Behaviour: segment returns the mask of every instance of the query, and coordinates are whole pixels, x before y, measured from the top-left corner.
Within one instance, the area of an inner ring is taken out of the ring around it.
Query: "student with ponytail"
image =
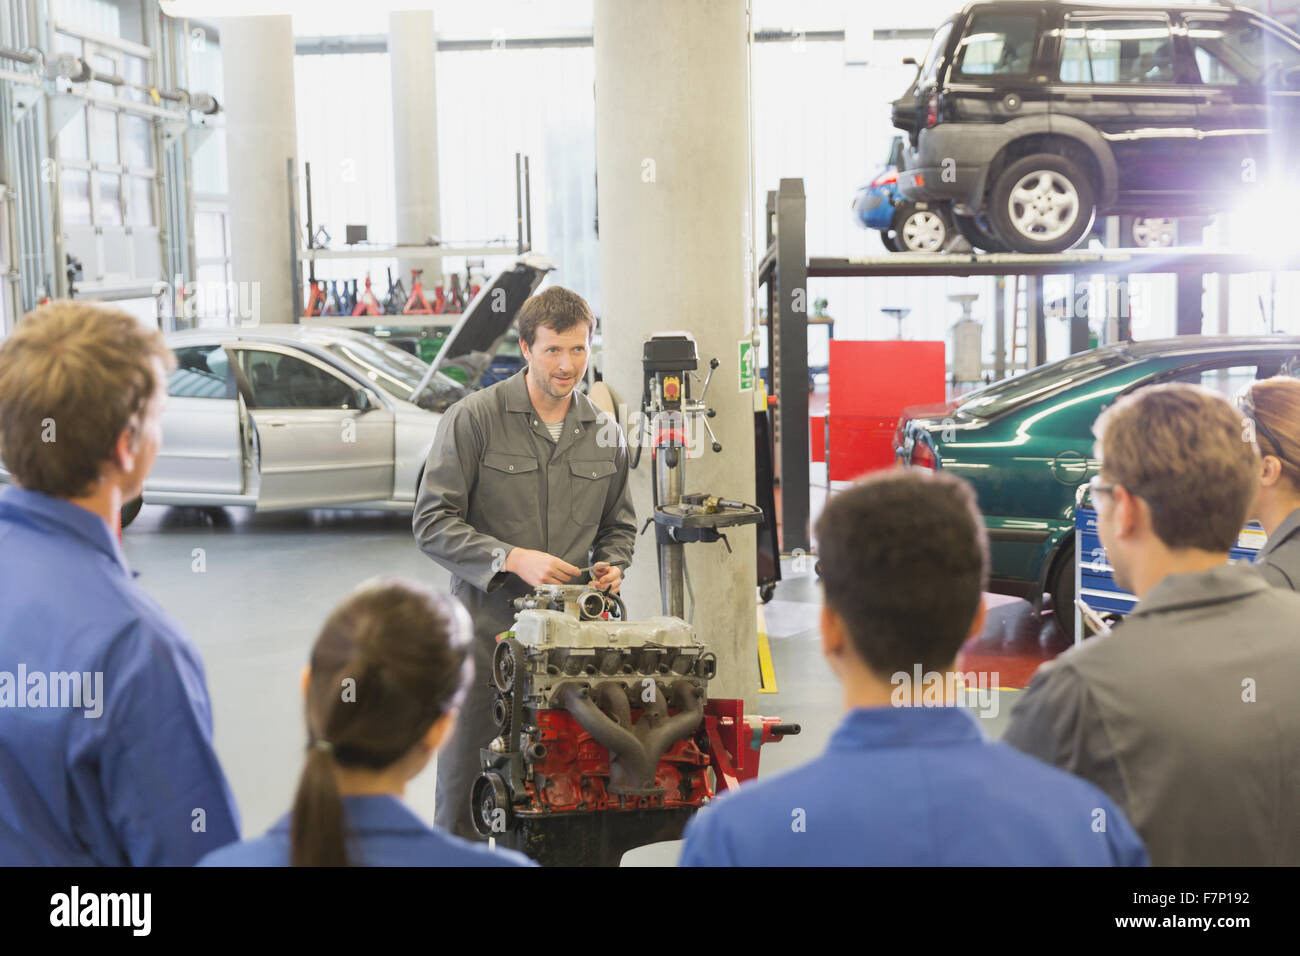
[[[1254,436],[1261,454],[1259,487],[1248,516],[1260,522],[1269,538],[1257,556],[1255,566],[1273,586],[1300,591],[1300,381],[1283,375],[1246,385],[1236,398],[1237,407],[1253,426]]]
[[[443,866],[532,865],[523,854],[466,841],[421,822],[401,801],[406,783],[425,768],[449,732],[473,673],[471,623],[461,603],[418,585],[391,578],[367,582],[336,608],[322,628],[303,676],[308,732],[307,756],[292,812],[273,826],[265,836],[223,848],[205,857],[200,866],[346,866],[350,865]]]

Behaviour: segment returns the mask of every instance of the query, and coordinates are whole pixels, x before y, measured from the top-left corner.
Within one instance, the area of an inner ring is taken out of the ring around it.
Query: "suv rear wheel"
[[[1013,249],[1022,253],[1052,253],[1064,251],[1075,245],[1090,229],[1095,213],[1093,188],[1089,176],[1077,163],[1060,154],[1040,153],[1024,157],[1008,165],[999,176],[990,193],[989,217],[998,236]]]

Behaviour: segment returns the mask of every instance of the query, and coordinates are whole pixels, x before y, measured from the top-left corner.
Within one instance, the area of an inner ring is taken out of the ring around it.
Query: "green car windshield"
[[[1001,381],[967,394],[957,407],[956,413],[974,418],[990,419],[1019,406],[1047,397],[1111,369],[1127,364],[1129,357],[1123,350],[1100,349],[1084,353],[1045,365],[1021,375]]]

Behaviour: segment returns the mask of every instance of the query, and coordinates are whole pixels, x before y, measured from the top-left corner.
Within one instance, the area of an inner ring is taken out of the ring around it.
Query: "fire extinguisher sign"
[[[738,361],[739,379],[739,392],[748,392],[753,390],[756,375],[755,356],[752,340],[743,338],[739,343],[739,357]]]

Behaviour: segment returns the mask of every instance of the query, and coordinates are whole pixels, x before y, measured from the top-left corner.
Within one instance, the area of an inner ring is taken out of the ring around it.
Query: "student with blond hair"
[[[213,719],[202,663],[191,641],[134,579],[114,528],[123,503],[138,497],[160,449],[167,380],[174,361],[160,333],[122,311],[66,300],[29,313],[0,348],[0,456],[16,484],[0,493],[0,865],[190,865],[209,851],[239,838],[235,804],[213,748]]]
[[[1294,590],[1300,589],[1300,381],[1283,375],[1246,385],[1236,396],[1235,404],[1243,416],[1247,432],[1252,432],[1261,454],[1259,469],[1259,488],[1248,512],[1250,518],[1260,522],[1269,538],[1255,559],[1255,566],[1270,584]]]

